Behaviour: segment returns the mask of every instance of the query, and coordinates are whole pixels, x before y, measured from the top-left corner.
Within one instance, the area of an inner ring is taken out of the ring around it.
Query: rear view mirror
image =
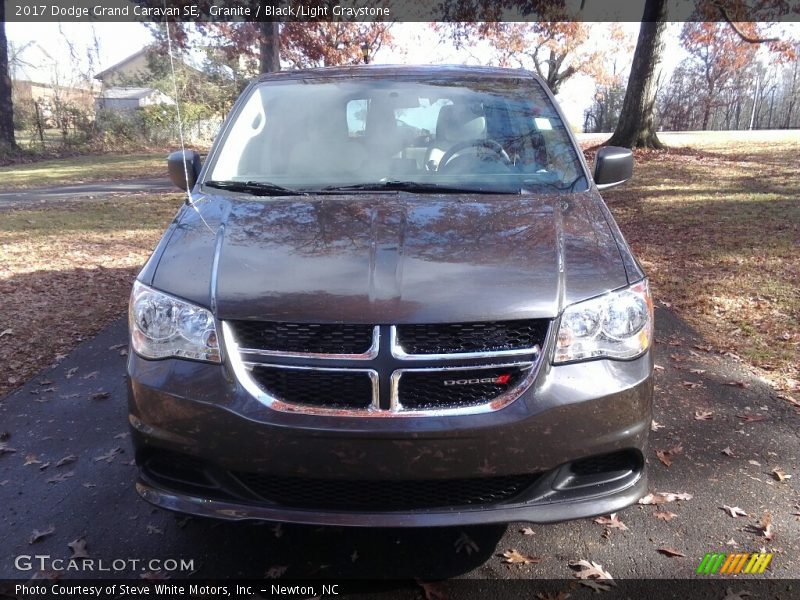
[[[193,150],[186,150],[173,152],[168,155],[167,162],[169,178],[174,185],[183,190],[191,190],[194,186],[197,180],[202,166],[199,153]]]
[[[632,151],[626,148],[611,146],[599,148],[595,158],[594,180],[598,190],[606,189],[624,183],[632,177],[634,160]]]

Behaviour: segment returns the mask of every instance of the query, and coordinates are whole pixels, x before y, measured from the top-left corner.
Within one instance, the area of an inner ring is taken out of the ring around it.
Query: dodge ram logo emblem
[[[444,386],[466,385],[485,384],[483,383],[496,384],[507,384],[510,378],[509,374],[504,374],[496,377],[480,378],[444,380]]]

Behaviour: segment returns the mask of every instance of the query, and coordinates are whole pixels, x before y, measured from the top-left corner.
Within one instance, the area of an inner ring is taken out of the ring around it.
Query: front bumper
[[[444,526],[519,521],[552,522],[615,512],[633,503],[647,491],[643,454],[651,422],[652,398],[652,360],[649,353],[633,361],[602,360],[562,366],[543,365],[534,384],[506,408],[486,414],[423,418],[407,417],[383,418],[318,416],[275,412],[251,397],[224,366],[177,360],[148,361],[132,354],[129,361],[130,389],[130,418],[140,471],[137,489],[146,500],[164,508],[197,515],[235,520],[256,519],[323,525],[380,526]],[[245,473],[300,482],[307,478],[341,483],[349,481],[400,485],[404,482],[472,480],[531,475],[530,483],[502,501],[382,510],[381,505],[343,510],[341,506],[295,505],[248,493],[248,489],[226,484],[229,473]],[[148,467],[148,459],[158,453],[182,456],[201,464],[213,486],[197,486],[187,477],[163,477]],[[629,457],[628,466],[597,471],[592,478],[579,479],[571,469],[579,460],[608,455]]]

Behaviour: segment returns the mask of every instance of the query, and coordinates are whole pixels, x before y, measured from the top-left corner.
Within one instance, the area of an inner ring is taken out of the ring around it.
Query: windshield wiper
[[[461,193],[479,193],[486,194],[509,193],[517,194],[520,191],[501,191],[488,189],[452,186],[422,182],[391,180],[381,181],[339,186],[328,186],[312,191],[316,192],[381,191],[404,191],[414,193],[440,193],[444,194]]]
[[[249,181],[219,180],[221,181],[211,180],[203,183],[205,186],[217,188],[229,191],[246,193],[257,196],[291,196],[306,195],[306,192],[296,190],[268,182],[256,181]]]

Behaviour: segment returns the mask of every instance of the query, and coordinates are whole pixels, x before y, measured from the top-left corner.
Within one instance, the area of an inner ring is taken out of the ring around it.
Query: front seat
[[[425,163],[430,170],[436,170],[443,155],[452,147],[458,143],[473,140],[486,139],[486,119],[482,112],[476,107],[450,104],[442,107],[437,118],[436,135],[426,154]]]

